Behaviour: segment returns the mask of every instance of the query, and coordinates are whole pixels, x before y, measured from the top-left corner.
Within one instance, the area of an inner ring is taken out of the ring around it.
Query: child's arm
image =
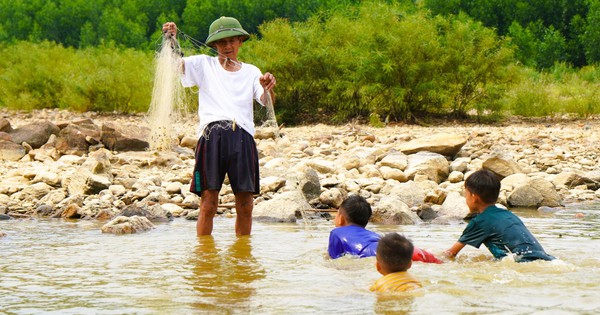
[[[448,258],[454,258],[465,246],[466,245],[460,242],[456,242],[452,247],[444,252],[443,255]]]

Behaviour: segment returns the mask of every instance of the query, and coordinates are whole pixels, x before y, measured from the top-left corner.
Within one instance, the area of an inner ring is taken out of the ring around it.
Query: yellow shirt
[[[377,280],[370,288],[371,291],[380,292],[399,292],[408,291],[422,287],[422,284],[415,278],[411,275],[406,272],[398,272],[394,273],[391,273],[384,276]]]

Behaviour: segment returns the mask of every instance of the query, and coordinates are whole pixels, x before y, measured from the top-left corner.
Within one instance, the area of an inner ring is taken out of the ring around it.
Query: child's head
[[[492,172],[486,169],[481,169],[471,174],[466,180],[465,183],[465,189],[470,193],[476,195],[483,204],[495,204],[497,200],[499,193],[501,185],[499,180],[497,176]]]
[[[342,203],[336,217],[335,224],[337,226],[343,226],[353,224],[361,226],[365,228],[372,214],[372,210],[370,204],[366,200],[366,199],[358,195],[352,195],[345,199]]]
[[[405,237],[397,233],[388,233],[381,238],[378,244],[376,252],[377,270],[383,275],[396,272],[406,271],[412,266],[412,257],[414,249],[412,242]]]

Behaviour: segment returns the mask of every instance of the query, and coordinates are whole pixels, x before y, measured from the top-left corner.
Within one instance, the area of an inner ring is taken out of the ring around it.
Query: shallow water
[[[600,288],[600,205],[572,205],[565,210],[552,214],[539,214],[534,210],[515,210],[548,252],[561,260],[518,264],[507,260],[493,262],[487,249],[464,248],[456,261],[440,265],[415,263],[409,271],[423,282],[425,289],[408,296],[377,296],[367,289],[379,277],[372,258],[328,260],[326,256],[327,240],[333,222],[324,220],[292,224],[271,224],[255,222],[252,237],[236,238],[233,233],[233,218],[216,218],[214,237],[195,237],[195,222],[178,219],[145,233],[120,236],[101,234],[99,222],[50,220],[22,220],[0,221],[0,229],[9,235],[0,240],[0,314],[334,314],[396,314],[400,313],[423,314],[595,314],[600,313],[600,300],[597,293]],[[464,225],[423,225],[416,226],[391,226],[369,225],[371,229],[381,233],[396,231],[409,236],[416,245],[437,254],[451,246],[461,234]]]

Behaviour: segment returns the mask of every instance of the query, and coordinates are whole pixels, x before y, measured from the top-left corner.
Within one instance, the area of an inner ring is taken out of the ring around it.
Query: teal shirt
[[[546,260],[552,260],[556,258],[547,254],[539,243],[519,218],[510,211],[496,206],[490,206],[470,221],[458,242],[478,248],[483,244],[487,247],[494,257],[498,259],[505,257],[510,253],[516,254],[516,261],[521,262],[530,261],[539,259]]]

